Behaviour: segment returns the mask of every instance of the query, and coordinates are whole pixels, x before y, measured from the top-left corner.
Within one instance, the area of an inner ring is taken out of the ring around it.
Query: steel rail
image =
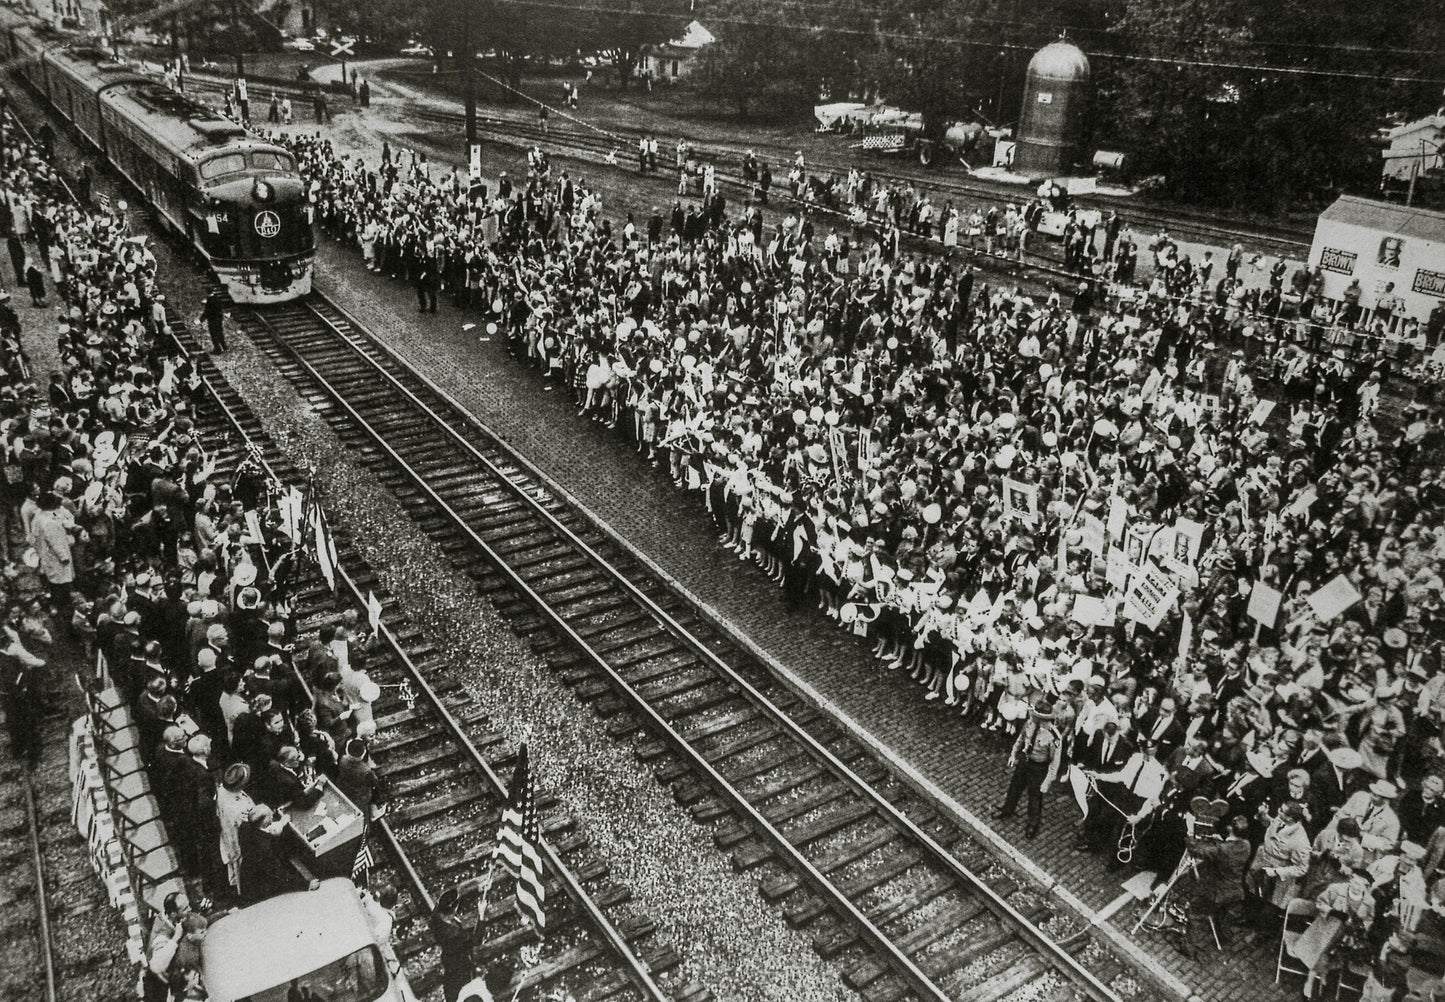
[[[374,369],[405,393],[416,406],[424,408],[445,431],[501,479],[546,522],[646,609],[664,628],[745,692],[776,724],[852,786],[856,792],[873,801],[895,826],[922,844],[962,882],[982,892],[992,911],[1019,927],[1035,947],[1053,956],[1101,1002],[1118,1002],[1119,997],[962,862],[891,803],[724,660],[661,607],[528,492],[520,489],[489,459],[371,357],[359,349],[355,353],[368,361]],[[390,346],[371,337],[367,340],[448,404],[457,413],[516,460],[522,457],[443,389],[407,363]],[[324,300],[358,332],[366,328],[319,292],[312,295]],[[540,472],[523,459],[522,464],[531,472]],[[351,339],[338,329],[337,335],[351,344]]]
[[[664,629],[737,687],[785,733],[826,765],[891,822],[894,827],[926,848],[961,883],[980,894],[990,911],[1012,924],[1034,948],[1047,956],[1083,986],[1096,1002],[1117,1002],[1119,997],[946,849],[914,823],[657,604],[527,492],[518,487],[480,451],[327,318],[303,301],[303,306],[446,432],[445,433],[501,480],[552,528],[643,608]],[[886,953],[927,992],[942,1000],[948,997],[889,939],[755,809],[668,723],[550,607],[381,436],[310,363],[270,326],[277,341],[326,391],[489,558],[613,680],[659,729],[755,820],[812,880],[818,881],[869,934],[887,944]],[[502,441],[446,393],[399,358],[389,346],[368,340],[493,440]],[[365,328],[319,293],[313,293],[359,332]]]
[[[40,935],[40,947],[45,977],[45,1002],[57,1002],[57,987],[49,909],[48,893],[46,887],[46,873],[39,832],[39,818],[31,775],[27,773],[21,776],[24,795],[32,860],[36,882],[36,905]]]
[[[1306,232],[1280,229],[1277,236],[1259,228],[1252,229],[1223,226],[1209,221],[1202,213],[1150,205],[1137,205],[1122,197],[1096,194],[1082,194],[1079,199],[1093,206],[1131,213],[1140,223],[1164,225],[1172,229],[1186,229],[1232,241],[1246,240],[1308,251],[1311,245]],[[874,169],[855,160],[851,162],[824,158],[809,160],[809,168],[844,175],[853,168],[863,171],[877,179],[923,186],[970,199],[995,202],[1012,200],[1033,191],[1032,187],[1008,185],[1001,187],[971,177],[961,178],[922,170],[915,176],[889,169]],[[575,146],[605,154],[616,145],[611,139],[589,137],[585,132],[558,127],[545,134],[530,120],[489,114],[488,121],[530,134],[528,140],[555,141],[562,137]],[[708,143],[691,142],[692,150],[716,160],[717,177],[724,179],[723,163],[734,164],[744,149]],[[783,144],[762,142],[754,145],[779,151],[779,168],[790,167],[792,161]],[[436,111],[422,117],[445,123],[462,120],[456,112]],[[733,185],[752,187],[729,165],[727,178]],[[780,186],[786,183],[786,171],[774,178]],[[619,153],[619,168],[629,161]],[[635,149],[635,144],[626,150],[630,155]],[[633,142],[638,136],[624,136]]]
[[[551,871],[560,878],[569,895],[588,917],[614,952],[623,960],[628,978],[651,1002],[669,1002],[670,997],[657,985],[646,965],[632,950],[623,935],[545,838],[538,836],[539,849]],[[466,734],[461,724],[446,706],[404,649],[395,634],[383,623],[378,631],[406,672],[417,685],[493,792],[505,800],[508,794],[507,786]],[[435,900],[393,831],[383,820],[380,827],[408,877],[417,887],[428,910],[435,906]],[[198,376],[236,434],[248,445],[256,446],[239,418],[216,390],[209,378],[197,369]],[[359,605],[366,605],[366,597],[345,568],[338,565],[336,570]],[[274,482],[284,482],[257,447],[257,459]],[[175,342],[185,348],[176,335]]]
[[[816,868],[780,832],[695,750],[587,641],[494,550],[407,460],[400,455],[385,439],[310,362],[296,354],[295,359],[328,394],[459,531],[470,540],[527,601],[601,671],[610,677],[635,709],[646,717],[675,750],[721,790],[737,811],[765,833],[774,844],[839,911],[841,916],[856,923],[880,951],[933,1002],[951,1002],[950,998]],[[278,336],[278,344],[287,344]]]

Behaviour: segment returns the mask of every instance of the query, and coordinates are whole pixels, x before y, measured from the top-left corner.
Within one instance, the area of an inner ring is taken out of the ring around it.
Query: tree
[[[691,19],[688,9],[678,0],[587,0],[576,16],[574,33],[579,42],[578,48],[602,53],[617,70],[620,84],[625,87],[630,83],[647,48],[665,43],[682,35]]]

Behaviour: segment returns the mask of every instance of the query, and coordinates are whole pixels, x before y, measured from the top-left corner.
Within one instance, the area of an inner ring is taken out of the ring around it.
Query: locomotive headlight
[[[254,185],[253,196],[256,201],[264,203],[269,201],[273,198],[274,192],[273,188],[269,184],[262,180],[257,180]]]

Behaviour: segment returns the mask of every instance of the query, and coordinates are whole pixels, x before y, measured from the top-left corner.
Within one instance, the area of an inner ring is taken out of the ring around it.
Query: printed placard
[[[1318,620],[1323,623],[1329,622],[1360,600],[1362,596],[1345,575],[1340,574],[1307,597],[1307,602]]]
[[[1420,269],[1416,271],[1412,287],[1412,291],[1419,294],[1445,298],[1445,273],[1431,271]]]
[[[1353,275],[1358,257],[1356,253],[1334,248],[1325,247],[1322,251],[1319,267],[1323,270],[1345,275]]]
[[[1156,628],[1178,599],[1179,591],[1163,570],[1150,561],[1144,569],[1133,577],[1125,601],[1125,616],[1152,630]]]
[[[1196,564],[1201,546],[1204,527],[1202,523],[1180,516],[1174,523],[1173,543],[1168,564],[1176,568],[1192,568]]]
[[[1263,627],[1273,628],[1276,621],[1283,596],[1281,592],[1262,581],[1256,581],[1251,592],[1247,609],[1247,615]]]
[[[1036,524],[1038,517],[1038,504],[1037,485],[1025,483],[1005,477],[1002,482],[1002,489],[1005,514],[1018,518],[1030,524]]]

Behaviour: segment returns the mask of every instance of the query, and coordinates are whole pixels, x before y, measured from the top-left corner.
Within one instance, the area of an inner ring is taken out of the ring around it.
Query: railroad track
[[[391,794],[391,809],[371,832],[391,860],[372,880],[388,879],[399,889],[397,952],[406,965],[419,998],[440,998],[439,957],[425,924],[442,888],[475,888],[486,871],[516,753],[465,692],[449,664],[406,619],[362,559],[338,531],[339,601],[313,571],[296,596],[299,630],[307,632],[336,619],[343,609],[363,607],[370,589],[382,597],[384,622],[366,671],[383,689],[374,709],[378,729],[374,752]],[[683,984],[672,976],[679,957],[655,936],[652,923],[631,913],[629,890],[611,879],[608,867],[579,832],[577,822],[552,797],[537,795],[547,893],[547,930],[537,965],[523,972],[522,985],[546,983],[547,989],[578,999],[632,1002],[709,1002],[712,994],[695,983]],[[195,415],[203,440],[229,443],[217,457],[220,470],[229,472],[249,454],[284,483],[299,484],[304,478],[268,440],[258,420],[195,342],[179,317],[172,317],[182,347],[197,361],[205,392]],[[509,878],[500,877],[490,897],[474,953],[479,962],[509,954],[535,939],[518,914]]]
[[[1206,214],[1140,201],[1136,198],[1092,194],[1075,199],[1080,204],[1116,211],[1134,223],[1137,236],[1145,237],[1161,228],[1182,237],[1225,246],[1241,241],[1249,250],[1298,257],[1310,249],[1312,233],[1285,225],[1222,225]],[[824,172],[844,179],[851,168],[861,168],[883,183],[916,186],[952,197],[960,211],[999,205],[1032,197],[1034,188],[974,178],[959,178],[936,168],[906,167],[876,158],[839,159],[815,156],[809,160],[810,173]],[[480,115],[479,126],[505,130],[505,134],[484,137],[499,143],[521,140],[524,145],[540,144],[551,150],[562,140],[601,160],[609,151],[618,150],[620,168],[635,168],[636,141],[644,132],[624,132],[625,144],[621,146],[611,137],[564,120],[554,120],[545,134],[534,117],[522,111],[515,115]],[[738,168],[746,147],[692,141],[693,149],[714,165],[719,180],[750,192],[752,185],[743,181]],[[761,139],[750,144],[753,150],[770,152],[774,171],[774,191],[781,202],[789,198],[786,177],[795,150]],[[463,114],[426,109],[412,112],[411,117],[451,126],[463,123]],[[659,150],[659,167],[672,164],[673,150]],[[663,169],[664,177],[676,172]]]
[[[757,871],[761,891],[795,926],[807,929],[818,952],[839,962],[845,978],[868,1002],[990,1002],[1031,986],[1053,997],[1113,1001],[1113,991],[1037,928],[1049,912],[1038,898],[1011,883],[992,887],[964,864],[962,834],[833,724],[774,681],[766,669],[706,622],[621,546],[568,505],[543,476],[325,298],[315,294],[300,302],[242,313],[242,327],[411,510],[415,519],[595,711],[613,736],[637,741],[636,753],[699,821],[713,825],[715,841],[740,871]]]
[[[31,993],[42,984],[45,1002],[57,1000],[57,966],[52,935],[52,914],[45,862],[41,849],[40,821],[32,774],[12,758],[7,743],[5,768],[0,780],[0,864],[6,876],[0,887],[0,939],[8,960],[0,985],[11,983],[16,990]],[[54,728],[46,727],[47,738],[55,739]]]

